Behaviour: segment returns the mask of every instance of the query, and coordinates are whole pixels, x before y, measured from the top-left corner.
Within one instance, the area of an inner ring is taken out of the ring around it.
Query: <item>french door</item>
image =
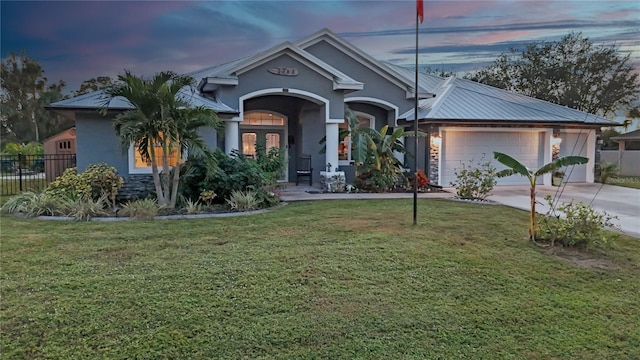
[[[246,156],[255,158],[256,154],[256,142],[263,141],[266,145],[266,149],[268,152],[271,148],[286,149],[285,144],[285,140],[284,129],[241,129],[241,142],[242,154]],[[285,164],[285,172],[280,181],[286,181],[288,178],[288,166]],[[285,151],[285,158],[287,155]]]

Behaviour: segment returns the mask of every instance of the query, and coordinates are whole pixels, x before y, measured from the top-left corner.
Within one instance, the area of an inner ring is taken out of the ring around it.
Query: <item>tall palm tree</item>
[[[512,175],[521,175],[527,177],[530,183],[530,206],[529,239],[534,242],[536,237],[535,218],[536,211],[535,209],[536,201],[535,197],[536,193],[536,183],[539,176],[552,172],[565,166],[583,164],[588,163],[588,158],[579,156],[565,156],[546,164],[534,171],[523,164],[514,158],[506,154],[498,152],[494,152],[494,158],[508,168],[500,171],[495,175],[498,177],[504,177]]]
[[[109,102],[116,97],[124,97],[135,107],[114,117],[114,128],[121,141],[122,150],[127,151],[132,144],[145,162],[150,163],[157,199],[159,204],[172,208],[176,205],[181,159],[182,155],[186,153],[196,154],[206,152],[206,146],[197,133],[198,128],[208,126],[219,128],[221,123],[213,111],[201,107],[191,108],[179,94],[180,90],[191,85],[194,81],[191,77],[177,74],[170,71],[160,72],[150,79],[135,76],[126,70],[124,75],[119,75],[117,83],[105,89],[106,98],[101,113],[106,114]],[[169,158],[177,155],[177,162],[171,166]],[[157,148],[161,149],[160,164],[156,153]],[[160,165],[163,173],[158,170]]]

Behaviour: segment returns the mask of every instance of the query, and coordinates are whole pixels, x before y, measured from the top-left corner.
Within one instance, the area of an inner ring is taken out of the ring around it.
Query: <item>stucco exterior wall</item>
[[[379,107],[374,105],[354,102],[349,102],[348,104],[349,108],[353,111],[357,111],[365,113],[371,115],[375,117],[375,129],[380,130],[383,126],[387,124],[388,111]]]
[[[240,97],[260,90],[269,89],[292,89],[301,90],[318,95],[328,100],[330,104],[329,118],[342,119],[344,115],[344,110],[343,105],[344,99],[342,91],[333,91],[333,82],[297,60],[287,55],[283,55],[268,62],[239,75],[238,85],[235,86],[223,87],[218,90],[218,95],[222,102],[238,109],[242,109],[244,105],[239,102]],[[272,74],[266,70],[276,67],[295,68],[299,70],[298,76],[282,76]]]
[[[321,41],[306,48],[305,50],[348,75],[356,80],[364,83],[364,89],[349,93],[346,97],[368,97],[380,99],[394,104],[399,107],[399,114],[407,111],[413,107],[413,99],[406,99],[406,89],[402,88],[381,76],[377,73],[331,45],[324,41]]]
[[[79,172],[84,171],[89,165],[104,162],[116,168],[120,175],[128,175],[128,170],[127,153],[123,152],[120,146],[120,141],[115,132],[112,122],[112,118],[106,118],[96,113],[94,114],[78,114],[76,120],[76,133],[77,167]]]

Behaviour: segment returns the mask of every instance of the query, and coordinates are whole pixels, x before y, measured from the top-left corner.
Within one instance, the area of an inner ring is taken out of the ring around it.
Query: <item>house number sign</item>
[[[268,69],[268,72],[274,74],[274,75],[285,76],[297,76],[299,73],[298,69],[294,68],[280,67],[276,68],[272,68]]]

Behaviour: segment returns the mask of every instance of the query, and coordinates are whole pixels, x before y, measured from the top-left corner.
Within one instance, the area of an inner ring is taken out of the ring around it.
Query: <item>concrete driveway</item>
[[[640,239],[640,190],[609,185],[593,184],[570,184],[565,187],[541,186],[536,187],[536,198],[538,202],[535,209],[540,213],[545,213],[548,209],[544,200],[545,195],[549,194],[553,196],[561,194],[560,202],[581,201],[585,204],[591,204],[594,209],[606,212],[611,215],[616,215],[620,219],[613,221],[619,226],[623,233]],[[496,186],[488,199],[519,209],[530,210],[529,186]]]

